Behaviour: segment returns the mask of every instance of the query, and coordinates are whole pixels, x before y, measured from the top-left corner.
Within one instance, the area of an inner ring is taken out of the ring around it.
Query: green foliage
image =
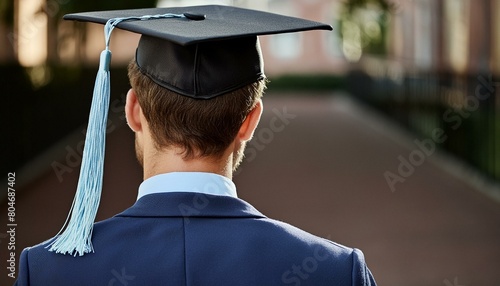
[[[344,5],[339,22],[339,33],[342,40],[343,50],[344,54],[349,61],[358,61],[363,53],[382,55],[386,54],[386,38],[390,15],[394,10],[394,4],[386,0],[347,0]]]
[[[349,0],[345,2],[345,6],[349,13],[351,13],[356,9],[362,7],[366,7],[371,4],[374,4],[379,6],[382,10],[387,11],[392,11],[396,8],[395,7],[394,3],[391,2],[386,0]]]

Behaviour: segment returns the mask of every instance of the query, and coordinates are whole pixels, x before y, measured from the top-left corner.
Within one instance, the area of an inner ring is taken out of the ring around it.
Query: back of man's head
[[[217,157],[221,156],[234,139],[241,125],[250,111],[254,108],[261,97],[265,88],[265,79],[253,83],[231,92],[209,99],[196,99],[178,94],[159,85],[142,73],[133,59],[128,67],[128,73],[131,85],[136,94],[144,115],[149,125],[153,141],[158,150],[170,147],[179,147],[184,150],[183,157],[187,159],[212,156]]]

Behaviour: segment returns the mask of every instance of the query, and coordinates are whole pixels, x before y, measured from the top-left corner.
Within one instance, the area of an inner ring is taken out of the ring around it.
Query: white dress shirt
[[[177,192],[191,192],[215,195],[237,197],[236,187],[232,181],[228,178],[214,173],[194,172],[173,172],[153,176],[142,182],[139,188],[137,200],[146,195],[158,193]]]

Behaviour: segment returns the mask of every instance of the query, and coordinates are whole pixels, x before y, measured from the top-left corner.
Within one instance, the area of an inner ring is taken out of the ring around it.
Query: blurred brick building
[[[392,0],[395,9],[390,14],[390,27],[384,40],[387,50],[386,55],[374,59],[397,63],[392,69],[417,69],[421,70],[446,69],[459,73],[472,72],[488,68],[498,74],[500,70],[500,0],[446,0],[442,1],[424,0]],[[265,55],[267,72],[272,75],[287,73],[341,73],[351,67],[345,56],[345,43],[340,38],[338,24],[344,1],[338,0],[274,0],[260,1],[238,0],[201,1],[191,0],[160,0],[158,6],[192,5],[212,3],[234,5],[302,17],[331,24],[335,29],[333,33],[314,32],[266,37],[262,37],[263,51]],[[7,36],[7,40],[0,43],[0,62],[18,61],[24,66],[32,67],[47,63],[78,64],[95,64],[100,51],[103,47],[102,26],[91,24],[77,25],[58,20],[58,11],[65,5],[66,1],[60,0],[14,0],[14,26],[11,31],[4,22],[0,22],[0,32]],[[116,32],[112,41],[113,65],[123,65],[132,57],[138,37],[128,32]],[[361,58],[350,62],[362,62],[367,59],[368,66],[373,66],[369,55],[364,54]]]

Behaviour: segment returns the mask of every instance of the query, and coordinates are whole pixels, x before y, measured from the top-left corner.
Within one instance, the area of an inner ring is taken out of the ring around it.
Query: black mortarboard
[[[264,78],[263,63],[258,36],[320,29],[331,30],[331,26],[317,22],[259,11],[226,6],[206,6],[142,9],[114,11],[89,12],[65,15],[63,19],[100,23],[105,25],[104,29],[106,48],[101,55],[100,67],[96,80],[77,190],[67,223],[49,246],[50,250],[58,253],[80,255],[93,251],[91,240],[93,225],[99,203],[102,184],[107,112],[109,104],[109,65],[111,58],[109,43],[111,32],[115,27],[137,33],[142,35],[136,51],[136,60],[141,72],[163,87],[183,95],[197,99],[209,99],[235,90]]]
[[[114,18],[169,14],[186,16],[177,18],[163,18],[144,21],[123,21],[116,27],[143,35],[136,51],[136,61],[142,72],[161,86],[183,95],[198,98],[209,98],[229,92],[256,81],[264,76],[263,64],[256,36],[321,29],[330,30],[331,26],[316,22],[264,12],[233,7],[212,5],[206,6],[141,9],[79,13],[66,15],[63,19],[94,22],[104,24],[110,19]]]

